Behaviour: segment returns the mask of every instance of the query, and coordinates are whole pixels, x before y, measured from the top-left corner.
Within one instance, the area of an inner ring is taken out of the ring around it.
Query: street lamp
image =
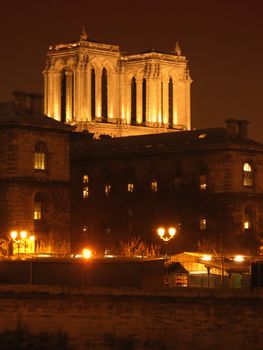
[[[12,231],[10,234],[10,236],[14,244],[15,243],[17,246],[17,252],[19,258],[20,249],[20,245],[24,244],[24,250],[26,253],[26,245],[27,231],[23,230],[18,233],[17,231]]]
[[[166,230],[164,227],[160,227],[157,229],[157,233],[162,240],[166,242],[167,242],[175,236],[176,232],[177,232],[175,227],[170,227]]]

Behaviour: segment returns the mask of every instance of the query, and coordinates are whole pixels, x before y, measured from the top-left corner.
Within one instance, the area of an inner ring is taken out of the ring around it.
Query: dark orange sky
[[[222,126],[226,118],[230,117],[250,120],[250,136],[263,143],[263,2],[259,0],[179,0],[144,0],[138,1],[102,0],[98,1],[80,0],[22,0],[2,0],[0,6],[1,13],[0,30],[1,53],[0,58],[0,101],[11,100],[11,91],[19,89],[39,92],[43,91],[42,71],[45,65],[45,56],[49,45],[78,38],[83,24],[85,25],[88,35],[95,40],[119,45],[123,51],[134,52],[154,48],[158,50],[172,50],[178,40],[183,53],[189,60],[190,73],[193,80],[191,92],[192,96],[192,126],[200,128]]]

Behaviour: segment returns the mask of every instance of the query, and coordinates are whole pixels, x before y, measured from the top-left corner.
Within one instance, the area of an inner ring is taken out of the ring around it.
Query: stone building
[[[97,137],[101,134],[108,134],[112,136],[123,136],[147,134],[190,129],[190,86],[191,82],[186,59],[181,53],[178,43],[173,52],[163,52],[153,51],[137,54],[125,54],[121,52],[118,46],[100,43],[91,40],[84,30],[79,39],[72,42],[54,45],[50,46],[47,55],[47,64],[43,73],[45,85],[44,90],[45,99],[44,104],[44,111],[46,115],[60,121],[76,125],[79,130],[87,130]]]
[[[64,125],[40,113],[41,97],[35,94],[28,94],[18,91],[14,93],[15,102],[0,103],[0,219],[1,237],[10,238],[10,232],[14,230],[18,232],[25,230],[30,235],[34,236],[36,252],[54,253],[59,252],[69,252],[70,246],[69,241],[70,229],[69,184],[69,135],[72,129],[69,125]],[[22,251],[26,253],[27,245],[24,243]]]
[[[263,217],[263,146],[249,139],[247,133],[247,122],[228,119],[226,128],[219,128],[110,139],[90,140],[87,134],[76,133],[72,135],[71,182],[72,219],[75,242],[88,243],[99,249],[115,249],[119,242],[133,236],[140,236],[150,243],[161,243],[156,231],[159,226],[167,228],[171,225],[177,228],[176,237],[169,242],[168,248],[172,251],[217,249],[232,252],[256,252],[261,241]]]

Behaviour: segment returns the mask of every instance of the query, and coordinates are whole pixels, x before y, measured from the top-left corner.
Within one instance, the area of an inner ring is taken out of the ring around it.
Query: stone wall
[[[261,326],[263,321],[263,292],[256,290],[252,292],[224,290],[170,289],[153,290],[127,289],[72,289],[59,287],[29,286],[2,286],[0,288],[0,339],[1,349],[83,349],[87,350],[106,349],[150,349],[154,350],[167,349],[186,350],[191,349],[247,349],[255,350],[263,348],[263,330]]]

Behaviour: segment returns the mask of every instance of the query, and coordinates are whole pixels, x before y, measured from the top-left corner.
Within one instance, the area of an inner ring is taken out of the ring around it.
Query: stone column
[[[147,77],[146,80],[146,125],[150,125],[152,121],[151,118],[151,111],[152,93],[152,82],[150,77]]]
[[[74,93],[74,106],[73,117],[73,121],[78,121],[79,119],[79,67],[75,67],[73,71],[74,75],[73,75]]]
[[[181,87],[178,86],[181,84],[179,84],[173,80],[173,126],[176,125],[178,125],[178,102],[180,98],[179,95],[179,90],[181,93]]]
[[[190,95],[190,89],[191,81],[189,78],[186,83],[186,120],[185,124],[187,129],[190,130],[191,128],[191,112]]]
[[[121,122],[124,122],[125,118],[125,108],[124,89],[124,73],[122,68],[121,66],[119,73],[117,77],[118,81],[117,92],[118,105],[117,116]]]
[[[101,99],[101,72],[102,74],[101,70],[96,70],[95,73],[95,87],[96,91],[95,95],[96,107],[96,117],[101,117],[101,112],[102,114],[101,107],[102,102]]]
[[[113,122],[115,119],[114,111],[115,101],[115,75],[112,71],[108,70],[107,73],[107,96],[108,114],[108,120],[109,122]]]
[[[86,90],[87,92],[86,83],[86,66],[85,62],[82,62],[80,69],[80,73],[79,77],[80,81],[79,80],[80,88],[79,86],[80,92],[80,106],[79,117],[81,121],[86,121],[87,117],[87,95]]]
[[[162,80],[163,86],[162,102],[163,106],[163,125],[166,127],[168,127],[169,121],[169,106],[168,101],[169,103],[168,83],[168,79],[164,79]]]
[[[61,118],[61,73],[59,72],[54,72],[53,76],[54,78],[54,86],[53,84],[54,90],[54,116],[53,114],[54,119],[59,120],[60,122]]]
[[[136,79],[136,115],[136,120],[137,124],[142,124],[142,79]]]
[[[49,101],[48,94],[48,83],[49,85],[48,77],[48,73],[49,73],[47,69],[43,72],[44,80],[44,113],[45,115],[49,115],[48,112],[48,99]]]
[[[66,120],[67,122],[71,122],[73,120],[72,115],[72,94],[72,88],[73,72],[71,71],[67,71],[65,72],[66,76]]]
[[[162,107],[162,82],[160,78],[156,79],[156,116],[158,124],[158,126],[161,126],[163,124]]]
[[[131,124],[131,81],[130,79],[126,82],[125,87],[125,103],[126,109],[125,107],[126,113],[126,120],[127,124]]]
[[[85,80],[86,82],[85,86],[86,94],[86,102],[85,100],[86,105],[87,117],[87,121],[91,121],[91,70],[90,66],[87,66],[86,71],[86,76]]]
[[[47,114],[48,116],[54,118],[54,88],[55,90],[54,81],[54,72],[52,68],[48,71],[48,89],[47,93],[48,97]]]

